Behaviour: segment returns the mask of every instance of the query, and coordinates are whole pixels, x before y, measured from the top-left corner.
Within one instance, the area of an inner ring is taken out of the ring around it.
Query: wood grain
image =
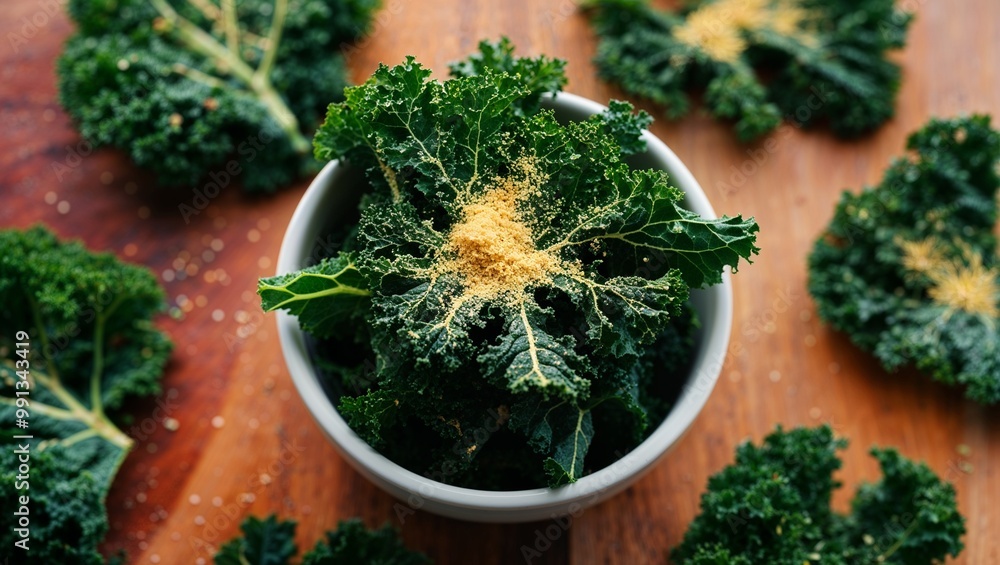
[[[190,189],[157,190],[150,175],[134,168],[120,151],[102,150],[74,158],[79,138],[57,101],[53,63],[72,27],[63,14],[42,17],[38,0],[7,0],[0,31],[0,227],[48,223],[62,236],[82,238],[88,245],[149,266],[164,280],[175,315],[159,322],[176,343],[162,399],[133,407],[137,445],[119,474],[108,501],[112,527],[104,549],[127,551],[132,563],[210,563],[210,549],[233,535],[244,515],[274,512],[299,520],[298,542],[311,546],[337,519],[358,515],[371,525],[389,522],[401,527],[406,542],[444,563],[522,563],[521,546],[532,546],[549,523],[501,526],[456,522],[420,512],[399,523],[393,501],[346,465],[319,432],[293,388],[280,353],[273,321],[260,315],[254,291],[256,277],[272,272],[283,232],[308,178],[271,197],[248,197],[229,189],[187,224],[177,208],[194,197]],[[960,394],[909,372],[887,376],[875,362],[819,322],[805,288],[805,257],[843,189],[875,183],[891,158],[900,153],[906,135],[932,116],[1000,110],[1000,5],[990,0],[967,0],[952,3],[906,0],[905,6],[918,12],[908,48],[898,55],[906,73],[897,118],[866,139],[846,144],[819,130],[777,136],[778,146],[739,187],[731,184],[732,167],[740,167],[759,146],[737,145],[728,127],[698,115],[676,122],[658,121],[652,128],[688,165],[720,213],[754,214],[761,225],[761,258],[735,276],[736,311],[730,354],[715,392],[692,429],[661,464],[625,493],[583,514],[533,563],[612,564],[662,563],[694,515],[707,478],[730,461],[737,442],[763,436],[775,426],[828,423],[853,441],[838,477],[846,484],[834,501],[843,510],[857,482],[877,478],[877,465],[865,454],[869,445],[896,445],[908,456],[924,460],[956,485],[968,524],[967,549],[955,563],[1000,563],[1000,479],[1000,419],[995,411],[965,401]],[[409,53],[436,69],[470,52],[479,39],[509,35],[523,53],[543,53],[568,59],[569,91],[602,101],[623,94],[598,80],[590,63],[596,41],[571,0],[488,2],[386,0],[377,27],[349,61],[356,81],[369,75],[379,61],[396,62]],[[23,18],[45,20],[28,38]],[[175,432],[162,425],[164,414],[180,422]],[[972,449],[966,457],[955,450],[961,443]]]

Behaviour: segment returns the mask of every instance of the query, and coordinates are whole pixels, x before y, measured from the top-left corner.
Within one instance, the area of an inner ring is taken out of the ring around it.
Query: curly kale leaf
[[[328,337],[345,330],[343,323],[345,319],[362,314],[367,308],[371,293],[367,288],[367,283],[356,266],[354,258],[348,253],[332,259],[326,258],[316,265],[292,274],[261,279],[258,288],[264,310],[284,309],[298,317],[303,329],[318,337]]]
[[[587,469],[583,462],[595,431],[592,411],[612,397],[637,406],[632,418],[645,426],[645,409],[628,399],[639,385],[633,368],[682,310],[690,289],[718,283],[724,270],[755,254],[756,222],[739,218],[704,219],[683,208],[683,193],[670,185],[664,172],[630,170],[621,158],[643,148],[640,136],[650,118],[625,103],[613,103],[607,112],[564,125],[538,103],[540,93],[555,90],[564,83],[561,61],[513,58],[509,42],[480,44],[480,55],[452,66],[455,77],[441,83],[411,57],[396,67],[381,66],[365,84],[345,90],[345,102],[331,105],[314,142],[319,159],[341,159],[366,172],[372,189],[363,204],[353,250],[329,260],[332,265],[354,264],[363,282],[351,285],[368,291],[363,309],[376,359],[377,386],[362,397],[341,400],[340,409],[352,426],[381,449],[396,449],[392,427],[420,425],[439,434],[444,444],[424,452],[457,461],[464,470],[488,445],[467,435],[483,427],[484,413],[509,408],[511,424],[502,431],[518,434],[543,460],[553,485],[577,480]],[[340,307],[322,308],[322,303],[289,303],[270,293],[275,283],[265,280],[261,285],[264,309],[287,308],[298,314],[304,328],[326,336],[327,329],[350,323]],[[288,282],[309,274],[309,270],[282,278]],[[340,281],[322,283],[333,290]],[[459,440],[460,450],[446,447]]]
[[[353,519],[340,522],[336,530],[327,533],[326,540],[320,542],[308,553],[304,556],[303,565],[351,565],[361,563],[376,565],[429,565],[433,562],[423,554],[407,549],[399,538],[395,530],[387,525],[377,530],[367,530],[359,519]]]
[[[881,465],[883,477],[878,483],[861,485],[854,499],[850,515],[839,515],[830,509],[831,494],[839,485],[831,476],[842,464],[835,452],[846,447],[846,440],[835,438],[829,426],[812,429],[800,428],[785,432],[780,427],[758,446],[747,443],[737,449],[735,462],[711,478],[701,500],[701,513],[691,524],[682,543],[671,553],[674,561],[685,564],[772,563],[776,565],[878,563],[915,565],[936,563],[948,556],[957,556],[963,548],[964,519],[958,512],[954,487],[938,478],[925,464],[912,462],[891,449],[873,449],[871,453]]]
[[[289,5],[288,0],[249,0],[216,4],[152,0],[123,0],[118,2],[71,0],[68,10],[80,29],[67,43],[58,65],[61,104],[77,122],[83,137],[97,146],[114,146],[128,151],[134,162],[155,172],[163,185],[191,184],[214,170],[232,169],[226,159],[236,159],[244,186],[249,190],[272,190],[314,166],[304,132],[311,131],[329,100],[339,99],[347,80],[345,63],[338,49],[365,31],[379,0],[306,0]]]
[[[120,408],[127,398],[154,395],[171,348],[169,340],[152,326],[150,318],[163,307],[164,293],[149,270],[121,263],[110,254],[92,254],[78,243],[63,243],[44,228],[0,231],[0,303],[0,326],[8,330],[0,338],[0,419],[11,429],[16,420],[27,420],[27,428],[3,435],[3,480],[15,484],[15,448],[30,452],[30,488],[16,494],[28,496],[31,525],[30,555],[44,563],[104,563],[97,549],[108,526],[103,503],[116,471],[134,442],[111,421],[108,412]],[[7,547],[14,546],[16,517],[6,511],[0,519],[0,541]],[[30,439],[12,439],[14,434],[34,436]],[[18,399],[27,400],[27,406],[18,406]],[[14,333],[27,332],[28,340]],[[15,344],[27,342],[27,349]]]
[[[947,120],[934,120],[910,137],[907,147],[912,155],[893,162],[879,185],[855,195],[845,192],[825,233],[817,242],[810,257],[809,289],[817,303],[820,316],[833,327],[848,334],[858,346],[875,354],[889,371],[910,364],[941,382],[964,386],[968,397],[989,405],[1000,401],[1000,266],[997,260],[997,193],[1000,186],[1000,133],[991,128],[987,115]]]
[[[514,45],[505,37],[495,43],[485,41],[479,42],[479,51],[466,59],[454,62],[448,66],[452,77],[468,77],[482,74],[488,70],[495,72],[501,72],[524,78],[524,86],[531,92],[513,103],[514,109],[519,115],[529,115],[538,111],[543,94],[560,92],[566,83],[565,69],[566,61],[549,58],[543,55],[533,58],[514,56]],[[630,111],[624,115],[631,115]]]
[[[299,552],[294,540],[296,525],[294,520],[280,521],[273,514],[262,520],[252,516],[245,519],[241,525],[242,537],[232,539],[221,546],[214,558],[215,565],[285,565]]]
[[[387,526],[373,531],[366,529],[359,519],[340,521],[336,530],[327,533],[326,538],[303,556],[303,565],[428,565],[432,562],[423,555],[407,549],[402,543],[393,529]],[[282,521],[271,515],[263,520],[250,516],[240,525],[243,535],[224,544],[214,558],[215,565],[289,565],[299,550],[294,542],[296,522],[292,520]]]
[[[593,24],[600,39],[595,62],[602,77],[621,85],[626,91],[665,106],[668,117],[681,117],[690,110],[689,90],[704,90],[707,109],[717,117],[735,121],[736,135],[745,142],[763,135],[779,126],[782,116],[805,126],[826,120],[836,134],[853,137],[875,128],[892,116],[900,79],[900,67],[886,58],[886,52],[903,47],[912,16],[895,8],[892,0],[867,0],[863,2],[812,0],[765,1],[715,0],[696,2],[676,13],[660,11],[643,0],[589,0]],[[758,77],[758,72],[768,74],[766,85]]]

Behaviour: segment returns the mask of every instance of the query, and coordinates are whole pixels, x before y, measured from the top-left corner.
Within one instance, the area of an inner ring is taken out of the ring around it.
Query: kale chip
[[[69,11],[79,28],[67,43],[58,64],[60,103],[77,122],[82,136],[96,146],[111,146],[126,150],[137,165],[154,171],[162,185],[192,184],[213,170],[225,169],[230,158],[238,161],[244,188],[271,191],[314,167],[306,133],[312,131],[326,103],[340,99],[348,78],[340,48],[366,31],[379,0],[299,0],[290,7],[289,0],[222,0],[221,6],[208,2],[179,2],[171,0],[70,0]]]
[[[422,554],[407,549],[399,539],[396,532],[388,526],[372,531],[366,529],[359,519],[351,519],[339,523],[336,530],[328,532],[325,540],[319,541],[314,548],[303,556],[302,565],[431,565],[431,561]],[[288,565],[299,550],[294,541],[296,524],[293,520],[281,521],[273,515],[263,520],[250,516],[240,525],[244,536],[228,541],[213,558],[216,565]]]
[[[24,539],[15,529],[20,519],[13,511],[25,505],[30,523],[29,557],[37,563],[105,563],[97,549],[109,527],[104,502],[114,476],[134,442],[112,420],[108,413],[121,407],[126,399],[156,394],[160,389],[160,377],[172,347],[168,339],[151,324],[151,317],[162,309],[165,294],[150,271],[120,262],[110,254],[93,254],[77,242],[63,243],[44,228],[0,231],[0,327],[5,328],[0,338],[0,418],[5,428],[0,440],[0,482],[13,487],[10,506],[0,516],[0,544],[16,553],[15,542]],[[21,464],[28,466],[27,474],[18,470]],[[29,498],[22,506],[20,496]]]
[[[831,476],[842,464],[836,452],[846,447],[846,440],[835,438],[829,426],[811,429],[799,428],[784,432],[780,427],[758,446],[746,442],[737,449],[735,462],[709,479],[707,490],[701,497],[701,514],[694,519],[681,544],[672,552],[671,559],[680,564],[729,564],[748,565],[765,563],[777,565],[881,563],[889,565],[916,565],[936,563],[948,555],[955,556],[963,549],[964,519],[958,512],[954,486],[939,479],[925,464],[911,462],[892,449],[874,449],[870,452],[878,460],[884,477],[877,483],[861,485],[854,499],[850,515],[841,515],[830,509],[831,492],[840,486]]]
[[[992,129],[988,115],[945,120],[933,120],[907,140],[909,155],[892,163],[879,185],[855,195],[845,192],[826,231],[817,242],[809,260],[809,289],[817,304],[820,316],[835,328],[848,334],[859,347],[874,353],[889,371],[911,364],[940,382],[963,386],[968,397],[988,405],[1000,401],[1000,269],[997,257],[997,196],[1000,185],[1000,133]]]
[[[735,130],[740,140],[749,141],[776,129],[783,116],[803,126],[826,120],[838,136],[855,136],[874,129],[892,116],[900,79],[900,68],[886,58],[886,52],[903,47],[912,15],[895,9],[893,0],[709,0],[694,2],[675,13],[655,9],[645,0],[591,0],[586,3],[592,13],[592,22],[600,39],[595,62],[601,77],[618,84],[627,92],[665,106],[668,117],[677,118],[690,111],[689,90],[704,90],[704,102],[712,116],[735,121]]]

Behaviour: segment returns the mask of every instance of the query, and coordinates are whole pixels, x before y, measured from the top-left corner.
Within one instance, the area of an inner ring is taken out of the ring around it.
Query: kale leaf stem
[[[286,134],[296,152],[303,154],[310,152],[311,145],[299,129],[298,120],[270,82],[269,74],[273,66],[287,10],[287,0],[277,0],[275,7],[275,13],[269,33],[267,46],[260,67],[255,71],[237,54],[230,51],[210,34],[177,13],[166,0],[149,0],[172,30],[176,32],[177,39],[188,48],[217,62],[235,77],[249,87]]]
[[[912,522],[895,542],[894,544],[876,558],[876,563],[883,563],[896,552],[915,530],[919,522],[915,517]]]
[[[93,364],[90,382],[91,410],[98,417],[103,417],[104,413],[101,392],[102,377],[104,365],[104,332],[107,319],[121,303],[123,297],[119,295],[110,306],[99,314],[96,320],[93,341]]]
[[[221,4],[223,9],[224,21],[223,20],[227,46],[230,52],[235,56],[239,57],[239,31],[236,14],[235,0],[222,0]]]
[[[103,372],[103,334],[106,318],[120,303],[120,297],[99,315],[95,327],[94,369],[91,376],[90,387],[92,406],[90,410],[80,402],[72,392],[65,388],[58,376],[52,356],[47,354],[51,349],[49,337],[41,321],[41,315],[36,302],[32,296],[28,295],[28,300],[39,338],[43,345],[42,352],[46,358],[48,373],[35,369],[30,370],[34,381],[41,385],[60,401],[67,409],[50,406],[36,401],[31,401],[31,408],[36,411],[58,419],[67,420],[74,419],[83,423],[113,444],[127,450],[134,442],[104,415],[100,394],[101,377]],[[6,397],[0,397],[0,403],[13,405],[13,400]],[[11,360],[5,360],[5,365],[11,367]]]

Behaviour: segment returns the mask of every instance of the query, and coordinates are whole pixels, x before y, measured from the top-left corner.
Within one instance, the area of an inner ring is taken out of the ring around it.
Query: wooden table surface
[[[244,515],[275,513],[299,520],[298,543],[310,546],[339,519],[359,515],[369,524],[394,523],[410,546],[425,551],[441,565],[524,563],[521,553],[550,524],[486,525],[459,522],[419,512],[400,523],[393,511],[394,500],[353,471],[322,436],[293,387],[281,356],[273,318],[261,316],[255,290],[257,276],[272,273],[284,230],[309,178],[268,197],[247,197],[231,189],[186,224],[177,207],[193,198],[190,188],[157,192],[149,174],[136,169],[120,151],[102,150],[77,157],[78,134],[57,101],[53,63],[73,26],[62,13],[51,17],[22,43],[9,39],[42,10],[39,0],[5,0],[0,39],[0,227],[25,226],[43,221],[65,237],[83,238],[87,245],[151,267],[163,279],[174,314],[158,321],[177,345],[164,379],[163,406],[180,427],[172,432],[153,416],[154,401],[134,406],[136,446],[119,474],[108,499],[111,528],[105,550],[125,549],[133,563],[210,563],[210,547],[232,537]],[[965,401],[960,393],[910,373],[890,375],[818,320],[806,289],[806,257],[842,190],[877,182],[890,159],[901,153],[905,137],[932,116],[1000,110],[1000,5],[994,0],[904,1],[917,15],[907,48],[897,56],[905,70],[897,117],[865,140],[841,143],[825,131],[793,132],[741,186],[723,186],[753,148],[736,143],[729,127],[702,116],[653,124],[652,131],[668,143],[698,178],[719,213],[755,215],[761,226],[759,259],[735,276],[735,316],[730,353],[716,388],[702,414],[668,457],[626,492],[580,516],[535,563],[663,563],[696,512],[707,477],[731,461],[734,446],[748,438],[758,439],[777,425],[829,425],[851,440],[839,477],[845,484],[834,503],[843,511],[857,482],[877,478],[877,466],[865,452],[873,444],[898,446],[906,456],[922,460],[955,484],[968,528],[965,551],[955,563],[1000,563],[1000,418],[995,410]],[[623,94],[598,80],[590,62],[596,41],[572,0],[440,1],[386,0],[376,28],[349,62],[356,81],[369,75],[379,61],[398,62],[408,53],[441,72],[449,61],[471,52],[479,39],[509,35],[523,53],[543,53],[568,59],[569,91],[601,101]]]

